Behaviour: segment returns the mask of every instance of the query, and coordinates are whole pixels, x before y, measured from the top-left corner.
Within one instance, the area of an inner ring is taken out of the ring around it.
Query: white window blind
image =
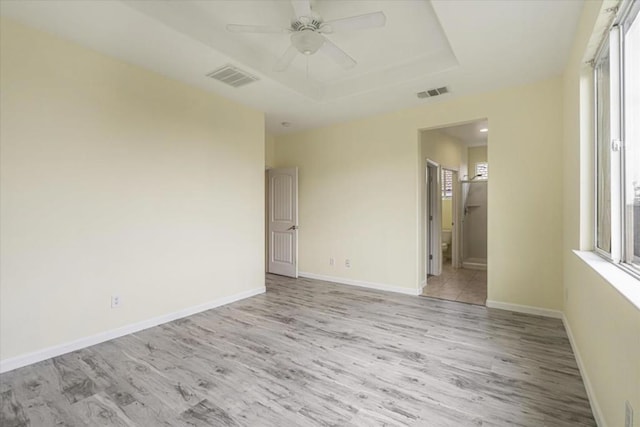
[[[488,179],[488,163],[486,162],[477,162],[475,166],[475,174],[478,180],[479,179]]]
[[[442,198],[449,199],[447,198],[452,198],[453,190],[453,172],[448,169],[442,169]]]

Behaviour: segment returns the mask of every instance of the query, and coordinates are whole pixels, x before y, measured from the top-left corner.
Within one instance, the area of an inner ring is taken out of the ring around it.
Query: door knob
[[[298,226],[296,225],[291,226],[288,230],[297,230],[298,228]]]

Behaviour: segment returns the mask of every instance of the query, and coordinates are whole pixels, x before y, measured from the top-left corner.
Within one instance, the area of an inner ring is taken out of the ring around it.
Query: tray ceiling
[[[154,0],[134,1],[21,0],[0,2],[1,14],[123,60],[227,97],[265,112],[268,130],[275,133],[295,131],[470,94],[538,80],[560,74],[563,70],[582,6],[582,1],[566,0],[462,0],[452,1],[400,0],[312,1],[313,10],[327,20],[382,10],[387,18],[386,27],[329,34],[328,38],[358,61],[354,68],[345,71],[321,53],[306,57],[300,54],[285,73],[273,71],[274,64],[290,44],[287,33],[259,34],[230,33],[225,27],[227,23],[289,26],[292,15],[291,2],[283,0],[229,1]],[[205,76],[228,63],[260,78],[255,82],[237,89]],[[452,92],[436,98],[418,99],[415,93],[446,85]],[[287,129],[280,125],[285,121],[292,124]]]

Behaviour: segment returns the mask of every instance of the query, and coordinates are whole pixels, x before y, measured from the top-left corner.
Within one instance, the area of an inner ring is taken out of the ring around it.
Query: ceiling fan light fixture
[[[291,42],[294,47],[301,53],[305,55],[311,55],[317,52],[324,43],[324,37],[312,30],[303,30],[291,34]]]

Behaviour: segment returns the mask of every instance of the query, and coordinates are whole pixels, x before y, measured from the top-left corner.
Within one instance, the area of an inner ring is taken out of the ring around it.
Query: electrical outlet
[[[633,427],[633,409],[629,401],[625,401],[625,427]]]
[[[351,267],[351,263],[350,259],[345,259],[345,266],[346,268],[350,268]]]
[[[111,298],[111,308],[119,308],[121,304],[121,299],[119,295],[113,295]]]
[[[335,265],[335,261],[333,257],[329,258],[329,264],[330,266],[334,266]]]

